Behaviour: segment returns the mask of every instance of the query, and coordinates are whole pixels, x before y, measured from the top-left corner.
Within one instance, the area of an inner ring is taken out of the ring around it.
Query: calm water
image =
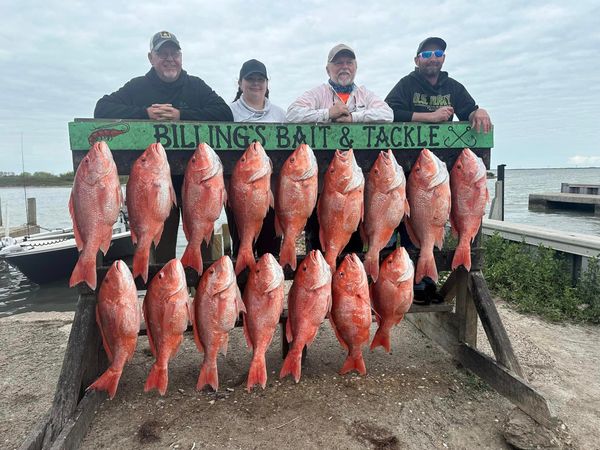
[[[528,210],[528,193],[560,192],[560,182],[600,184],[600,168],[587,169],[538,169],[506,170],[505,197],[505,221],[522,223],[556,229],[600,236],[600,217],[595,217],[590,213],[570,212],[532,212]],[[75,289],[69,289],[66,280],[42,287],[32,283],[15,269],[8,267],[0,267],[0,317],[27,311],[60,311],[73,309],[77,296]],[[27,188],[27,197],[35,197],[37,201],[38,224],[48,228],[70,227],[71,224],[67,206],[71,188],[65,187],[52,187],[50,188]],[[3,219],[5,222],[8,209],[10,225],[26,223],[24,188],[0,188],[0,199]],[[178,256],[182,255],[186,243],[180,229],[177,251]],[[490,196],[494,195],[494,180],[489,180]]]

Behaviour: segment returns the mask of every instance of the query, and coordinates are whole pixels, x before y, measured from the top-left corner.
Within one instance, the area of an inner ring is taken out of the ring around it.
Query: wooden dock
[[[592,212],[595,216],[600,216],[600,195],[588,194],[566,193],[563,192],[559,193],[541,193],[529,195],[529,210],[544,211],[555,209],[562,209],[584,211]]]

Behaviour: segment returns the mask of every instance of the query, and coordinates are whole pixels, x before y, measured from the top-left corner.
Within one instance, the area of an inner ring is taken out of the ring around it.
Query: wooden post
[[[457,284],[456,299],[456,317],[458,328],[458,338],[459,342],[468,343],[472,348],[477,348],[477,311],[471,295],[468,289],[468,273],[464,267],[461,266],[455,271]]]
[[[37,216],[36,199],[34,198],[27,198],[27,225],[37,225]]]

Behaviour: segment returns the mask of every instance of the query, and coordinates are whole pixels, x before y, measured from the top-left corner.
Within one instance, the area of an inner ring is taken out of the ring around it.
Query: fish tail
[[[373,351],[377,346],[382,346],[388,354],[391,350],[390,335],[390,329],[382,323],[378,328],[376,332],[372,342],[370,346],[370,350]]]
[[[462,245],[460,244],[456,248],[452,262],[452,271],[461,265],[463,265],[467,271],[470,271],[471,265],[471,258],[470,245],[467,243],[466,245]]]
[[[96,287],[97,282],[96,275],[96,262],[95,257],[91,258],[84,256],[81,254],[74,268],[69,281],[69,286],[72,287],[84,281],[93,291]]]
[[[417,267],[415,277],[415,283],[420,283],[425,276],[430,277],[434,282],[438,282],[438,274],[436,264],[434,259],[433,254],[425,255],[421,254],[417,262]]]
[[[379,252],[376,253],[370,249],[369,249],[365,256],[364,264],[366,273],[371,276],[371,277],[374,282],[377,281],[379,272]]]
[[[252,359],[248,375],[247,386],[247,391],[250,393],[254,385],[259,384],[264,390],[266,386],[267,374],[265,356],[263,353],[259,354],[255,353]]]
[[[184,267],[192,267],[201,275],[203,271],[203,263],[201,251],[201,247],[198,245],[193,245],[189,242],[180,261]]]
[[[153,389],[157,389],[161,396],[165,394],[167,389],[168,383],[168,372],[166,367],[160,367],[155,363],[152,367],[149,375],[146,381],[144,388],[144,392],[147,392]]]
[[[113,399],[116,393],[121,375],[123,370],[116,370],[111,366],[92,384],[87,388],[89,390],[106,391],[110,399]]]
[[[282,379],[288,375],[292,375],[296,383],[298,383],[300,379],[301,375],[301,367],[302,351],[296,351],[292,348],[288,353],[285,359],[281,369],[279,377]]]
[[[355,355],[349,354],[342,367],[339,373],[343,375],[355,369],[360,375],[366,375],[366,369],[363,357],[361,351]]]
[[[296,270],[296,255],[295,242],[287,235],[285,235],[283,241],[280,253],[279,261],[282,268],[285,268],[286,264],[290,266],[292,270]]]
[[[250,267],[250,268],[254,267],[255,262],[252,247],[240,246],[236,260],[235,271],[236,275],[239,275],[246,267]]]
[[[146,283],[148,278],[149,252],[149,249],[137,248],[134,254],[133,261],[133,277],[141,276],[144,282]]]
[[[216,364],[211,364],[203,363],[201,367],[196,389],[199,390],[203,389],[206,385],[210,385],[214,391],[217,391],[219,386],[218,379],[218,373]]]

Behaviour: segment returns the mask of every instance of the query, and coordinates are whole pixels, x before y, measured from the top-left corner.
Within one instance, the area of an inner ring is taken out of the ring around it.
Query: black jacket
[[[146,75],[132,79],[117,91],[98,100],[94,113],[94,118],[145,119],[149,119],[146,109],[153,104],[170,104],[180,111],[180,120],[205,121],[233,121],[233,117],[229,106],[200,78],[188,75],[186,71],[182,70],[180,76],[175,82],[167,83],[159,79],[153,68]]]
[[[440,72],[437,84],[433,87],[416,68],[412,73],[402,78],[389,93],[385,100],[393,110],[395,122],[411,122],[413,112],[431,112],[443,106],[453,106],[455,114],[459,120],[466,121],[471,113],[478,108],[474,100],[462,84],[449,77],[447,72]]]

